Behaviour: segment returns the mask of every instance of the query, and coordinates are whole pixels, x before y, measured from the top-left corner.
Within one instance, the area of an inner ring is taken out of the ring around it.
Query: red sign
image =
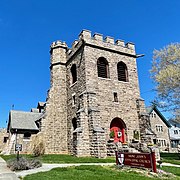
[[[156,172],[156,165],[155,156],[154,152],[150,153],[130,153],[122,152],[118,151],[117,153],[116,151],[116,164],[119,165],[123,166],[123,165],[127,166],[136,167],[149,168],[153,169],[154,172]]]

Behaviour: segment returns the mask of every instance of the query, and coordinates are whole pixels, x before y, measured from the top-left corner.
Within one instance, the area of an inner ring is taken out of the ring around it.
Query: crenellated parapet
[[[80,34],[79,33],[79,38],[73,42],[71,48],[68,48],[66,42],[61,42],[63,41],[58,40],[52,43],[50,47],[50,53],[53,54],[57,54],[57,52],[61,49],[67,56],[67,62],[82,45],[85,45],[97,48],[109,50],[107,51],[113,51],[119,53],[125,54],[128,56],[136,57],[135,47],[134,43],[130,42],[125,43],[124,41],[119,39],[115,40],[114,39],[113,37],[108,36],[104,37],[102,34],[98,33],[96,33],[92,34],[91,31],[87,30],[82,30]]]
[[[67,49],[68,47],[66,43],[66,42],[63,41],[63,42],[60,40],[56,40],[58,41],[54,41],[50,46],[50,53],[52,53],[53,49],[62,48]]]
[[[136,57],[135,55],[136,55],[135,51],[135,47],[134,43],[130,42],[125,43],[123,40],[119,40],[119,39],[115,41],[113,37],[108,36],[104,37],[102,34],[98,33],[91,34],[91,31],[87,30],[83,30],[79,35],[79,39],[74,41],[72,44],[72,48],[68,51],[68,57],[71,57],[76,50],[84,43],[86,45],[93,46],[97,48],[101,48],[108,49],[112,51],[114,51],[127,54],[128,55]]]
[[[62,63],[66,63],[66,52],[68,48],[66,43],[59,40],[58,40],[54,42],[53,42],[50,47],[51,61],[51,65],[52,65],[56,64],[60,62]]]

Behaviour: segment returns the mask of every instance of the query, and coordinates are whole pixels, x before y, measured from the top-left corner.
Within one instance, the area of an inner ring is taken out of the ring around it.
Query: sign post
[[[22,144],[15,144],[15,151],[17,151],[17,161],[19,161],[19,151],[22,151]]]
[[[147,168],[152,169],[156,174],[156,165],[155,152],[147,153],[130,153],[118,151],[116,151],[116,164],[122,166],[126,165],[124,166],[136,167]]]

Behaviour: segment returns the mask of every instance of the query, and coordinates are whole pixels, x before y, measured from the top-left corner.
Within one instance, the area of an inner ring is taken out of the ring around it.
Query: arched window
[[[118,79],[120,81],[122,81],[127,82],[128,80],[128,73],[126,64],[122,62],[119,62],[117,65]]]
[[[71,68],[72,82],[72,84],[76,82],[77,80],[77,74],[76,65],[74,63]]]
[[[98,77],[109,78],[109,70],[108,63],[106,59],[102,57],[100,57],[97,62],[98,76]]]
[[[73,118],[72,121],[73,130],[75,130],[77,127],[77,119],[75,118]]]

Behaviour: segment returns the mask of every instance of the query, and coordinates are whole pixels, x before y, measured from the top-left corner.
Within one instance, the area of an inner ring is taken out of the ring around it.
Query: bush
[[[24,157],[20,157],[18,161],[17,158],[11,159],[7,161],[7,165],[12,171],[21,170],[25,170],[37,168],[42,166],[42,164],[39,160],[35,159],[28,159]]]
[[[109,135],[111,137],[109,138],[114,138],[115,137],[115,133],[114,130],[112,130]]]
[[[37,135],[33,137],[32,144],[32,153],[35,157],[39,156],[44,155],[45,151],[45,147],[42,135],[40,132],[38,135],[37,133]]]

